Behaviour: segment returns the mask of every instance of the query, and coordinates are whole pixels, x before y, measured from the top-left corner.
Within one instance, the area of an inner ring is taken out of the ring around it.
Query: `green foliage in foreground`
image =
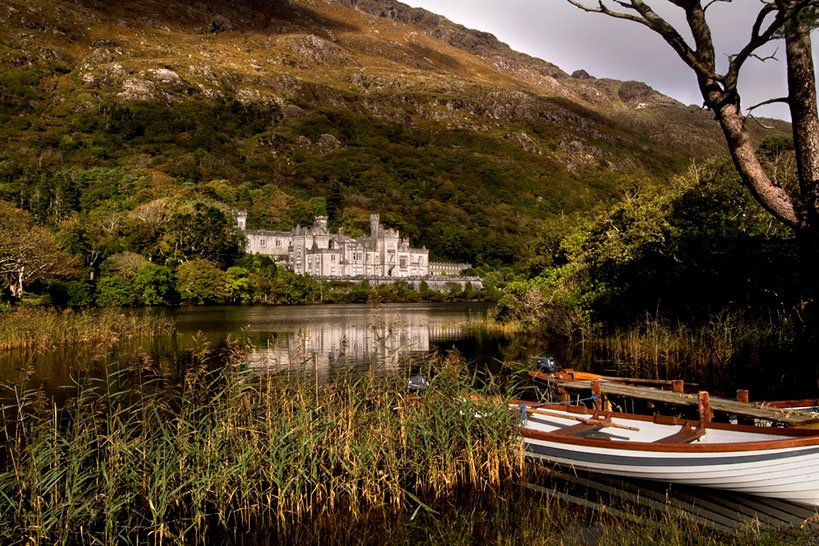
[[[798,260],[794,240],[781,226],[772,225],[769,217],[739,184],[733,167],[723,161],[693,168],[687,175],[675,178],[670,188],[623,199],[598,216],[580,221],[564,230],[544,231],[541,243],[540,273],[529,281],[510,284],[499,306],[499,319],[519,320],[562,337],[583,337],[604,328],[612,329],[644,321],[646,315],[697,324],[717,312],[748,308],[775,314],[791,308],[800,301]]]
[[[761,535],[755,531],[720,536],[671,513],[658,517],[627,509],[624,517],[578,509],[549,494],[536,494],[519,487],[528,474],[515,426],[504,404],[486,391],[476,397],[464,364],[458,357],[434,358],[422,365],[432,386],[421,402],[404,394],[406,377],[378,379],[366,375],[340,379],[330,385],[317,385],[312,378],[292,375],[272,376],[244,368],[234,345],[215,351],[200,347],[189,354],[182,369],[164,372],[144,357],[104,379],[83,381],[67,404],[57,408],[37,391],[21,392],[2,408],[0,473],[0,541],[11,544],[24,542],[76,544],[343,543],[372,544],[556,544],[593,542],[597,544],[744,544],[762,539],[771,544],[797,543],[800,535]]]

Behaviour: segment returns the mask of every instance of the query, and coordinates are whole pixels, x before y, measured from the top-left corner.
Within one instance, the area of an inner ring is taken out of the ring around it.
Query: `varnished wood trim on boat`
[[[592,422],[580,423],[558,429],[550,433],[559,436],[579,436],[587,432],[596,431],[600,430],[606,426],[604,422]]]
[[[711,444],[704,443],[690,444],[668,444],[632,441],[613,441],[590,438],[582,438],[570,436],[558,436],[551,432],[534,431],[521,426],[519,433],[522,437],[546,441],[622,450],[698,453],[715,453],[737,451],[754,451],[819,446],[819,434],[814,430],[783,428],[778,429],[717,423],[696,423],[704,429],[718,429],[793,437],[785,439],[719,443]],[[563,411],[573,414],[594,415],[594,411],[584,407],[560,405],[547,405],[540,408],[556,411]],[[610,418],[615,419],[619,418],[653,423],[654,417],[621,413],[611,413]],[[522,401],[517,401],[515,405],[526,404]]]
[[[659,439],[653,442],[655,444],[685,444],[690,443],[706,434],[705,428],[701,426],[695,427],[687,423],[682,425],[680,430],[668,436]]]
[[[715,429],[772,434],[797,437],[819,437],[817,430],[811,429],[787,427],[777,428],[737,424],[711,422],[704,425],[707,429]],[[615,418],[627,419],[660,424],[681,424],[688,422],[701,424],[697,421],[691,421],[686,419],[663,415],[648,415],[619,412],[611,412],[610,417]],[[548,404],[536,403],[538,408],[556,411],[562,411],[577,415],[594,415],[595,410],[580,406],[565,404]],[[516,399],[510,401],[510,406],[517,406],[530,404],[526,401]]]
[[[544,432],[521,428],[519,432],[520,436],[531,439],[586,446],[632,451],[680,452],[689,453],[716,453],[738,451],[758,451],[819,446],[819,435],[802,438],[711,444],[702,443],[692,444],[662,444],[649,442],[629,441],[603,441],[592,438],[582,438],[557,436],[550,432]]]

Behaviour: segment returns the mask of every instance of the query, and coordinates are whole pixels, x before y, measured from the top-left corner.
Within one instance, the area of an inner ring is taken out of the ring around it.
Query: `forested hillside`
[[[116,269],[131,255],[170,268],[201,258],[225,271],[241,254],[231,224],[234,209],[247,209],[251,228],[289,228],[326,212],[332,225],[353,235],[365,229],[370,211],[440,259],[467,261],[481,267],[519,266],[537,261],[536,237],[553,216],[583,212],[637,190],[659,186],[690,163],[722,152],[717,128],[708,113],[662,96],[641,83],[595,79],[582,71],[571,75],[546,62],[516,53],[490,35],[461,27],[435,15],[388,0],[188,2],[67,0],[9,0],[0,9],[0,199],[31,214],[34,223],[54,234],[56,245],[74,258],[75,275],[91,278]]]

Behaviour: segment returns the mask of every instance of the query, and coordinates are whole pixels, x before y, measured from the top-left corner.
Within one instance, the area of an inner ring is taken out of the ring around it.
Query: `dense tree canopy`
[[[662,191],[627,197],[601,213],[581,220],[573,219],[563,235],[543,242],[546,266],[532,281],[511,283],[499,306],[500,317],[530,322],[559,336],[572,337],[603,327],[614,328],[640,322],[648,314],[696,323],[724,310],[755,309],[766,314],[793,308],[801,300],[800,277],[793,273],[797,261],[793,238],[784,226],[772,225],[769,215],[737,184],[737,176],[730,164],[716,163],[693,168],[684,176],[677,177]]]
[[[0,201],[0,275],[13,296],[18,297],[22,296],[25,285],[36,280],[65,276],[74,272],[71,259],[58,248],[54,236],[44,228],[35,225],[31,215],[4,201]]]
[[[173,215],[170,221],[164,238],[165,250],[167,256],[175,260],[184,261],[195,259],[202,259],[211,261],[225,267],[238,258],[244,242],[242,237],[233,226],[233,221],[226,216],[222,211],[215,207],[197,203],[192,213],[180,212]]]

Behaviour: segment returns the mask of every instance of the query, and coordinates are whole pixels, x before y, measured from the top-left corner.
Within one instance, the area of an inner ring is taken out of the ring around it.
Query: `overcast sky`
[[[562,0],[402,0],[408,5],[425,8],[467,27],[490,32],[516,50],[550,61],[569,73],[581,68],[597,77],[644,81],[659,91],[688,104],[702,104],[693,74],[662,39],[649,30],[633,22],[612,19],[603,15],[583,12]],[[757,0],[736,0],[732,3],[717,3],[708,9],[716,45],[724,60],[727,54],[736,52],[750,35],[751,24],[762,3]],[[752,59],[747,62],[740,80],[743,106],[747,107],[767,99],[785,96],[784,43],[769,46],[769,54],[779,47],[778,61],[761,62]],[[788,119],[787,109],[782,104],[758,109],[760,115]],[[681,10],[659,0],[654,7],[669,6],[661,13],[679,23]]]

